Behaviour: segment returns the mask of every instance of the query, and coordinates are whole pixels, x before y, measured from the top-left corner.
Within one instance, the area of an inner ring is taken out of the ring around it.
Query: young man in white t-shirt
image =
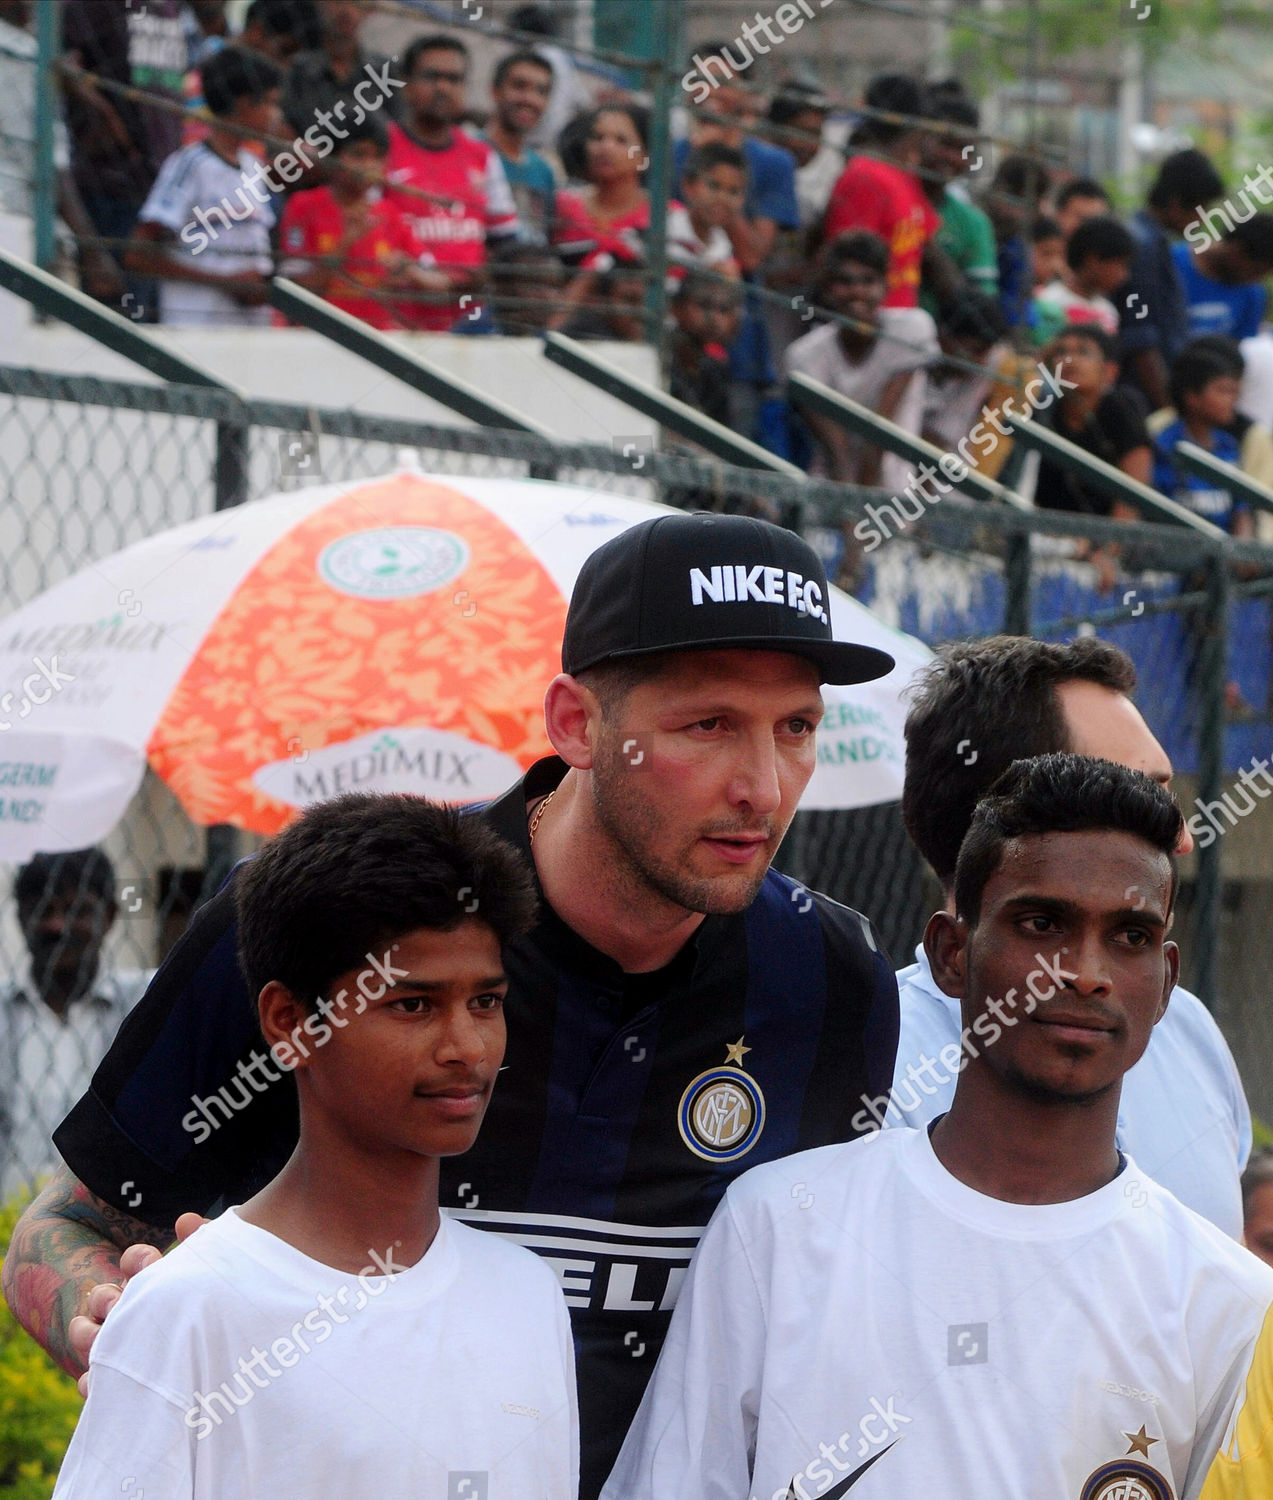
[[[240,958],[257,1000],[264,1050],[239,1063],[239,1079],[196,1105],[181,1123],[188,1131],[243,1130],[253,1108],[287,1107],[282,1072],[295,1073],[300,1140],[284,1170],[247,1201],[192,1232],[177,1248],[130,1280],[91,1352],[88,1399],[54,1491],[59,1500],[95,1500],[127,1493],[171,1500],[420,1500],[574,1500],[578,1468],[573,1352],[565,1303],[552,1270],[526,1249],[438,1214],[439,1160],[472,1146],[505,1052],[503,945],[531,928],[536,902],[525,862],[480,820],[414,797],[349,796],[311,809],[243,870],[238,883]]]
[[[931,917],[924,939],[938,985],[962,1001],[964,1030],[941,1063],[962,1070],[950,1110],[927,1130],[889,1129],[854,1143],[797,1154],[750,1171],[732,1185],[701,1241],[651,1384],[605,1492],[605,1500],[811,1500],[823,1496],[979,1499],[1019,1496],[1096,1500],[1194,1500],[1223,1435],[1273,1288],[1273,1271],[1144,1176],[1114,1145],[1122,1075],[1140,1056],[1175,984],[1179,953],[1168,940],[1181,814],[1167,792],[1141,773],[1083,756],[1051,755],[1014,763],[978,807],[958,856],[954,909]]]
[[[277,218],[269,167],[249,149],[244,130],[261,137],[277,136],[284,128],[279,103],[282,75],[268,57],[231,46],[210,57],[202,66],[203,94],[214,121],[206,139],[182,147],[166,159],[140,211],[124,261],[129,270],[159,279],[161,323],[214,326],[269,326],[272,315],[267,300],[272,261],[270,234]]]
[[[790,344],[784,356],[784,373],[805,375],[854,400],[918,437],[922,429],[928,366],[941,358],[936,328],[931,315],[919,308],[883,307],[888,282],[889,250],[883,239],[865,230],[840,234],[824,248],[809,301],[855,323],[856,327],[828,321]],[[904,491],[913,474],[909,462],[853,435],[828,418],[808,412],[804,415],[818,448],[811,473],[846,482]]]

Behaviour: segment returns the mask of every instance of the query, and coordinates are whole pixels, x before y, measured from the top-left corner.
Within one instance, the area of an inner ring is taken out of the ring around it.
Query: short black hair
[[[1245,373],[1246,362],[1237,341],[1225,335],[1219,334],[1199,335],[1184,347],[1193,350],[1207,350],[1216,354],[1227,362],[1231,374],[1240,379]]]
[[[425,34],[415,39],[408,47],[403,55],[404,77],[409,80],[414,73],[420,57],[430,51],[450,51],[462,57],[467,71],[470,61],[470,53],[466,44],[457,38],[446,33],[437,32]]]
[[[1006,336],[1008,328],[1007,320],[998,298],[975,288],[965,288],[958,299],[943,307],[938,320],[940,331],[948,337],[974,341],[991,347]]]
[[[692,148],[687,157],[681,173],[682,181],[694,181],[719,166],[734,167],[746,176],[746,160],[742,150],[717,142],[712,142]]]
[[[99,848],[89,847],[58,854],[44,853],[36,855],[16,872],[13,887],[13,897],[19,909],[32,909],[51,899],[64,895],[75,897],[93,896],[112,908],[116,906],[116,874],[110,858]]]
[[[362,141],[373,141],[382,155],[388,154],[390,140],[387,127],[378,114],[363,109],[361,120],[355,114],[346,126],[344,137],[336,139],[333,154],[337,156],[349,146]]]
[[[1031,228],[1030,235],[1032,243],[1036,244],[1052,238],[1063,238],[1064,233],[1058,221],[1051,216],[1040,214],[1035,219]]]
[[[521,64],[531,65],[547,72],[550,78],[554,77],[552,65],[545,57],[529,48],[522,48],[509,53],[500,61],[495,70],[492,81],[492,88],[499,88],[511,70]]]
[[[283,79],[282,71],[269,59],[249,49],[231,46],[222,48],[203,63],[200,72],[203,95],[208,109],[216,117],[228,116],[239,99],[260,100],[272,90],[280,87]]]
[[[1177,413],[1183,415],[1184,409],[1183,403],[1186,396],[1200,393],[1214,380],[1222,378],[1235,378],[1232,357],[1213,347],[1201,346],[1195,340],[1184,347],[1171,363],[1169,375],[1169,395]]]
[[[1273,214],[1260,212],[1255,214],[1248,220],[1238,223],[1221,237],[1222,242],[1236,245],[1245,252],[1248,259],[1257,264],[1273,268]]]
[[[555,18],[550,11],[539,5],[531,4],[521,6],[508,17],[508,27],[513,30],[548,37],[556,36],[557,27]]]
[[[1097,347],[1106,363],[1117,363],[1119,358],[1119,346],[1117,337],[1100,325],[1093,323],[1079,323],[1063,327],[1052,339],[1048,347],[1050,354],[1061,340],[1067,338],[1077,338],[1086,340]]]
[[[1136,242],[1130,231],[1113,216],[1098,215],[1087,218],[1071,234],[1066,247],[1066,261],[1071,270],[1078,271],[1088,259],[1125,259],[1130,263],[1136,252]]]
[[[723,293],[736,303],[741,303],[743,291],[742,283],[708,267],[691,265],[676,286],[672,298],[673,302],[686,302],[694,295],[705,290]]]
[[[922,88],[916,79],[906,74],[891,72],[875,76],[868,84],[863,101],[869,110],[909,117],[904,123],[890,123],[867,114],[854,129],[850,144],[888,144],[917,128],[917,120],[924,112],[924,96]]]
[[[1137,678],[1132,660],[1116,646],[1093,636],[1066,643],[1003,635],[945,644],[907,690],[911,703],[905,724],[906,753],[902,813],[909,837],[945,887],[953,881],[958,854],[977,802],[1014,759],[1070,749],[1068,730],[1055,689],[1067,681],[1084,680],[1130,696]]]
[[[312,806],[241,868],[235,879],[240,962],[254,999],[269,981],[281,982],[308,1007],[314,1007],[338,977],[418,928],[449,932],[470,916],[489,925],[503,947],[529,930],[535,919],[536,895],[526,860],[496,835],[482,817],[412,796],[351,794]]]
[[[321,22],[313,0],[252,0],[245,15],[244,26],[258,25],[268,34],[275,37],[291,37],[296,40],[299,50],[315,50],[321,45],[322,37]]]
[[[957,80],[949,79],[929,86],[923,96],[923,112],[927,117],[945,123],[963,126],[976,131],[980,126],[980,110]]]
[[[1098,198],[1110,202],[1110,195],[1100,182],[1090,177],[1077,177],[1067,182],[1056,192],[1055,202],[1058,209],[1062,209],[1076,198]]]
[[[1054,753],[1014,761],[978,803],[958,856],[954,880],[955,913],[973,927],[979,920],[984,889],[1001,864],[1005,844],[1020,837],[1062,832],[1105,831],[1125,833],[1140,838],[1167,857],[1171,870],[1168,910],[1174,901],[1176,882],[1175,850],[1184,824],[1180,810],[1170,793],[1145,773],[1101,759],[1065,753]]]
[[[830,112],[830,101],[821,91],[811,86],[788,82],[781,85],[771,101],[767,116],[770,123],[777,126],[787,126],[805,112],[813,111],[824,116]]]
[[[889,245],[879,236],[867,230],[846,231],[836,236],[825,245],[818,261],[815,285],[820,288],[832,277],[834,272],[841,264],[852,261],[866,266],[882,277],[887,277],[889,261]]]
[[[1049,188],[1050,176],[1047,166],[1036,158],[1025,153],[1010,153],[1003,158],[996,169],[991,185],[992,189],[1015,198],[1039,202]]]
[[[1223,181],[1211,160],[1202,152],[1193,147],[1172,154],[1162,161],[1147,200],[1151,207],[1165,208],[1174,202],[1186,208],[1202,206],[1221,195],[1224,187]]]

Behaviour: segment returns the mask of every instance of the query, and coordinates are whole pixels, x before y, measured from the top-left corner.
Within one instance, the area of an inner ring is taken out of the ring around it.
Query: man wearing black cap
[[[441,1203],[460,1219],[509,1236],[542,1254],[559,1273],[572,1313],[580,1370],[583,1495],[599,1491],[646,1385],[694,1245],[728,1182],[747,1166],[850,1137],[860,1096],[888,1089],[897,1037],[896,981],[867,920],[768,868],[814,767],[821,682],[866,682],[892,669],[886,653],[832,639],[825,574],[813,550],[791,533],[748,517],[667,515],[634,527],[600,548],[581,569],[566,624],[562,666],[544,699],[548,736],[557,751],[479,815],[532,859],[544,899],[541,923],[506,953],[508,1059],[476,1148],[442,1171]],[[67,1323],[94,1284],[120,1279],[120,1251],[141,1241],[164,1246],[181,1211],[211,1212],[240,1201],[278,1170],[296,1141],[293,1089],[269,1086],[225,1117],[191,1112],[191,1099],[212,1105],[258,1048],[255,1015],[235,958],[232,881],[195,919],[56,1140],[69,1166],[23,1217],[6,1270],[6,1292],[19,1317],[68,1368],[79,1367],[89,1338],[118,1293],[101,1288],[71,1338]],[[124,1275],[154,1256],[138,1247],[124,1258]],[[62,1285],[61,1301],[47,1290],[52,1269]],[[121,1182],[142,1196],[133,1208]]]

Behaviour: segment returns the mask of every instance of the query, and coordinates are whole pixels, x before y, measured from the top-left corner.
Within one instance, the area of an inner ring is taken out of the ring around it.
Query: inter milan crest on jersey
[[[1081,1492],[1080,1500],[1175,1500],[1169,1483],[1157,1470],[1145,1464],[1126,1458],[1103,1465],[1088,1478]]]
[[[749,1050],[741,1039],[728,1046],[726,1063],[701,1073],[691,1081],[682,1095],[678,1109],[678,1123],[682,1140],[697,1156],[712,1162],[730,1162],[742,1157],[753,1147],[764,1126],[765,1102],[760,1087],[743,1069],[742,1057]]]

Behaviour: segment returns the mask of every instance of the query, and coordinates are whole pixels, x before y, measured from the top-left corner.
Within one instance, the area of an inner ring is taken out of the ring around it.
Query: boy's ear
[[[294,1063],[289,1059],[285,1066],[304,1067],[308,1060],[308,1051],[294,1046],[291,1039],[303,1025],[310,1012],[295,993],[279,981],[271,980],[261,990],[257,1001],[259,1025],[268,1046],[273,1050],[276,1046],[284,1055],[289,1054],[296,1059]]]
[[[925,929],[923,944],[936,983],[944,994],[962,1001],[966,985],[966,951],[970,930],[965,920],[942,909],[931,916]]]

